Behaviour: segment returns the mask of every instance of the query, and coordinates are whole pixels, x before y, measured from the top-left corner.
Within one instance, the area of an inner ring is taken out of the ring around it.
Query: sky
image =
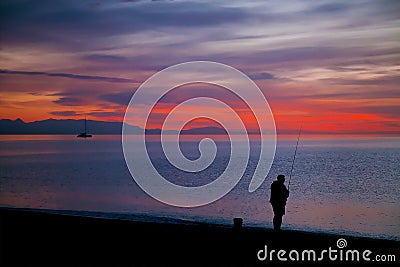
[[[147,79],[162,69],[180,63],[197,60],[214,61],[232,66],[250,77],[262,91],[272,110],[278,133],[296,133],[302,122],[305,133],[356,134],[400,134],[400,1],[128,1],[4,1],[0,2],[0,119],[22,119],[27,122],[48,119],[81,119],[86,115],[89,119],[107,121],[122,121],[128,103],[137,88]],[[226,93],[226,89],[204,84],[199,84],[177,89],[161,101],[148,127],[157,128],[171,109],[180,102],[195,96],[208,96],[220,99],[236,109],[248,128],[252,129],[257,126],[252,115],[240,99]],[[189,127],[213,125],[207,120],[198,120]]]

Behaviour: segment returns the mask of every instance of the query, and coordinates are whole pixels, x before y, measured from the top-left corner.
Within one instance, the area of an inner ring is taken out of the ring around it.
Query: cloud
[[[67,117],[81,115],[81,114],[74,111],[54,111],[49,113],[52,115],[59,116],[63,116]]]
[[[230,91],[224,88],[214,85],[207,84],[203,83],[194,83],[192,84],[183,86],[175,88],[170,91],[160,99],[158,103],[163,104],[169,104],[166,106],[170,107],[192,98],[199,97],[209,97],[218,99],[228,104],[229,105],[242,107],[243,105],[242,100]],[[129,102],[133,96],[135,90],[131,89],[133,90],[114,93],[102,94],[97,97],[98,100],[106,101],[112,103],[124,106],[127,106]],[[151,104],[149,103],[140,103],[143,104]],[[56,95],[64,95],[62,93]]]
[[[102,2],[101,6],[94,8],[88,5],[82,5],[74,1],[44,1],[39,3],[32,1],[22,2],[6,1],[0,5],[0,32],[8,32],[2,36],[2,42],[9,44],[18,44],[22,45],[44,43],[75,50],[79,50],[105,46],[100,42],[92,42],[97,38],[132,34],[149,30],[175,28],[197,28],[221,25],[227,23],[239,23],[250,18],[240,7],[224,7],[216,4],[204,2],[152,2],[128,3]]]
[[[119,92],[121,93],[103,94],[98,97],[98,99],[102,100],[116,104],[127,106],[130,100],[133,95],[133,92]]]
[[[361,114],[374,114],[383,116],[387,118],[399,118],[400,110],[400,106],[398,105],[380,105],[377,103],[376,105],[349,107],[345,107],[341,109],[344,112],[354,113]]]
[[[26,75],[40,75],[52,77],[60,77],[74,79],[89,80],[93,80],[109,82],[120,83],[136,83],[138,82],[130,79],[111,77],[98,76],[82,75],[73,74],[67,73],[50,73],[46,72],[28,71],[20,71],[4,70],[0,70],[0,74],[5,74]]]
[[[253,54],[252,59],[256,62],[276,63],[289,62],[295,62],[297,61],[302,62],[316,60],[325,60],[335,58],[345,55],[350,52],[346,49],[343,49],[335,47],[323,46],[308,46],[302,47],[298,47],[277,49],[255,53]]]
[[[100,111],[93,111],[85,114],[96,117],[105,117],[118,118],[122,119],[123,118],[125,113],[122,111],[114,111],[110,112]]]
[[[400,123],[398,122],[382,122],[382,124],[388,127],[392,127],[395,128],[400,129]]]
[[[95,62],[99,62],[104,63],[123,62],[127,61],[127,58],[122,56],[113,55],[101,54],[91,54],[80,57],[84,60],[92,61]]]
[[[275,79],[274,75],[271,74],[266,72],[260,72],[262,73],[258,73],[247,75],[253,80],[262,80]]]
[[[361,85],[365,86],[382,85],[398,85],[400,82],[400,77],[396,76],[385,76],[383,77],[367,79],[351,79],[335,78],[331,78],[323,79],[323,81],[328,82],[332,84],[345,85]],[[382,94],[378,92],[378,95],[382,95]],[[399,96],[399,94],[396,95]]]
[[[84,104],[84,103],[81,99],[72,97],[62,97],[57,100],[54,100],[53,103],[54,103],[65,106],[80,106]]]
[[[324,13],[332,14],[333,11],[335,13],[347,11],[352,4],[348,2],[320,2],[322,3],[317,3],[317,6],[309,10],[314,13],[319,13],[326,14]]]

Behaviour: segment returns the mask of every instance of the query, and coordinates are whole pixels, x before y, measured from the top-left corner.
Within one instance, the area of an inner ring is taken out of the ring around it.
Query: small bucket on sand
[[[234,223],[234,229],[240,229],[242,228],[243,220],[242,218],[235,218],[233,219]]]

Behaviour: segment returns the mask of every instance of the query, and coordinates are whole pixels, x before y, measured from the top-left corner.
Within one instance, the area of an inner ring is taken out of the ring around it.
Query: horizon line
[[[302,135],[312,136],[313,135],[319,135],[323,136],[334,135],[338,135],[343,136],[348,135],[371,136],[400,136],[400,131],[392,132],[347,132],[343,131],[329,132],[323,131],[319,132],[308,130],[302,130]],[[27,122],[20,118],[15,119],[1,118],[0,120],[21,121],[26,124],[34,123],[39,122],[51,120],[60,121],[81,121],[86,119],[72,119],[74,118],[58,119],[50,118],[42,120],[36,120],[31,122]],[[298,130],[276,130],[276,135],[298,135]],[[144,129],[138,126],[129,124],[122,121],[113,121],[93,120],[87,119],[87,121],[106,123],[119,123],[128,125],[132,127],[137,127],[141,129]],[[196,130],[217,128],[223,130],[224,128],[216,126],[207,126],[203,127],[193,127],[188,129],[180,130],[183,131]],[[52,133],[0,133],[0,135],[43,135],[50,134]],[[208,134],[213,135],[227,135],[226,133],[222,133],[218,132],[214,133],[210,132],[211,133],[188,133],[185,135],[204,135]],[[181,132],[178,130],[164,130],[167,131],[163,134],[169,135],[179,133]],[[146,128],[145,131],[161,131],[161,128]],[[251,131],[246,134],[249,135],[260,135],[260,133],[255,131]],[[123,133],[113,134],[99,133],[92,133],[98,135],[119,135]],[[161,134],[159,133],[148,133],[146,134],[154,135]],[[69,135],[69,133],[61,133],[58,135]],[[234,135],[241,135],[241,133],[234,133]],[[135,133],[131,135],[137,135]]]

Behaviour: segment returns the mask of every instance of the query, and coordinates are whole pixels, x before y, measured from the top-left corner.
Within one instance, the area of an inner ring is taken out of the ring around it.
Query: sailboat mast
[[[84,132],[82,132],[76,137],[84,137],[84,138],[88,137],[92,137],[92,135],[88,134],[87,133],[87,121],[86,116],[85,114],[84,123]]]

